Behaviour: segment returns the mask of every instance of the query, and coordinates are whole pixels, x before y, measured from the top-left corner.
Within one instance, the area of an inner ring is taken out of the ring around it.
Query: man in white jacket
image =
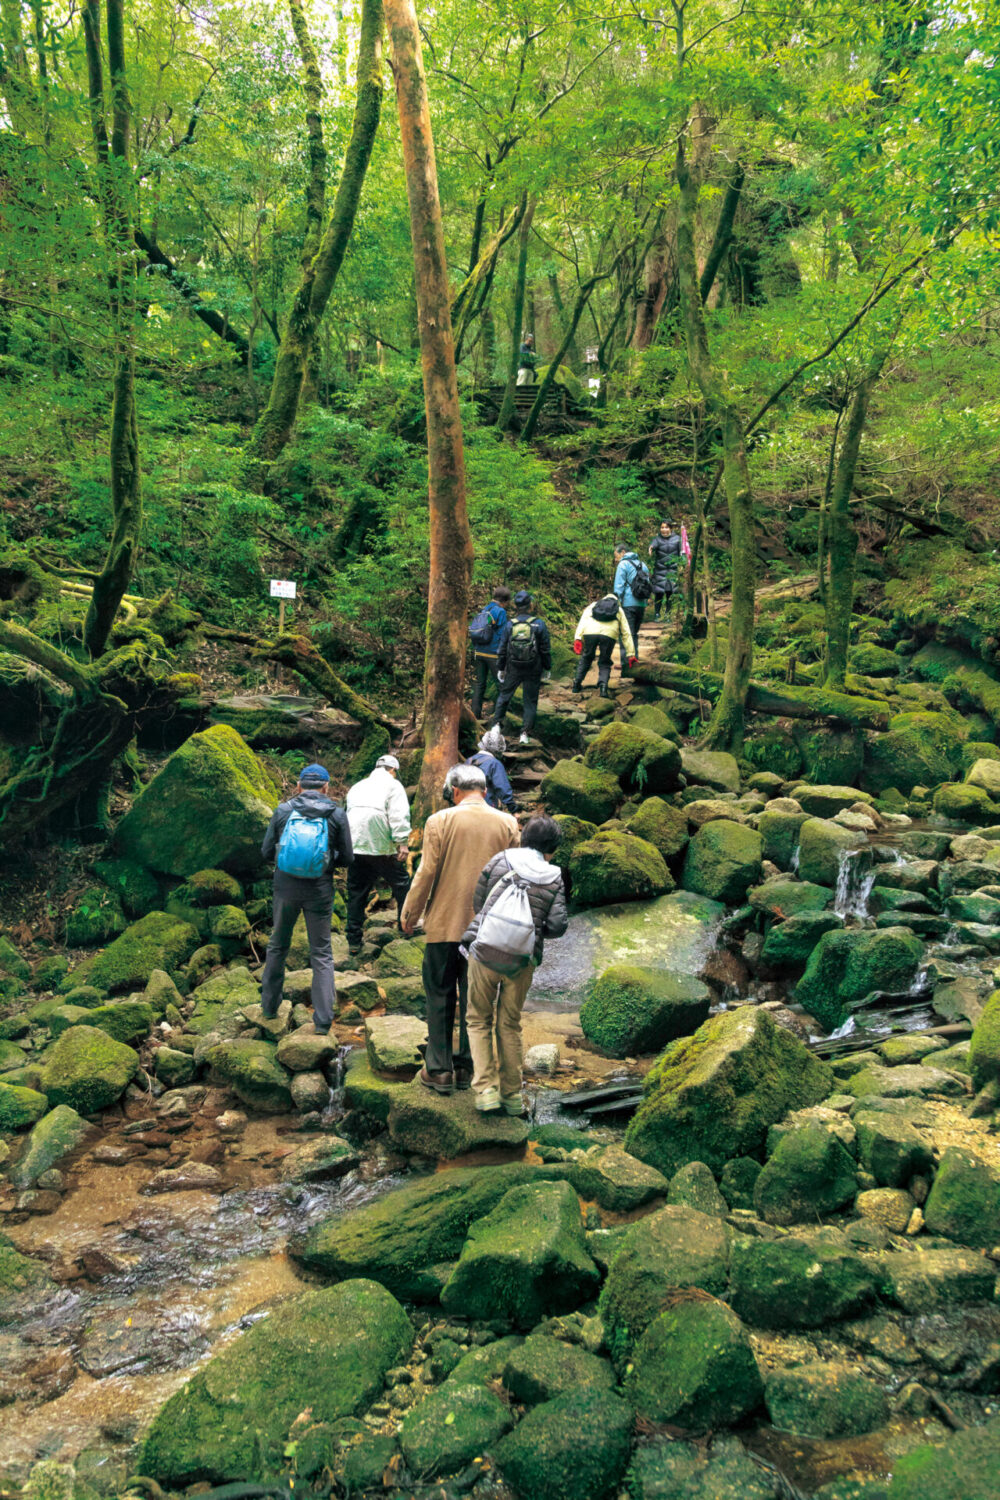
[[[395,757],[386,755],[379,758],[372,773],[349,789],[345,804],[355,855],[354,865],[350,866],[347,890],[347,934],[349,950],[353,955],[361,950],[366,907],[373,888],[382,880],[388,885],[397,905],[397,914],[401,912],[410,884],[406,863],[411,825],[409,804],[405,790],[398,779],[399,763]]]

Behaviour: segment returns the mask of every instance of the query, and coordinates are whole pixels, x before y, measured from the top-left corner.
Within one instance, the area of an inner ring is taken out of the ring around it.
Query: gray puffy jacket
[[[530,848],[515,848],[502,851],[493,857],[480,874],[473,897],[475,915],[461,942],[477,961],[501,974],[510,975],[518,973],[531,961],[537,966],[542,960],[544,939],[560,937],[566,932],[569,919],[560,867],[546,862],[542,855]],[[529,886],[528,899],[535,925],[536,939],[532,960],[522,955],[513,955],[479,945],[474,949],[484,906],[492,890],[511,869]]]

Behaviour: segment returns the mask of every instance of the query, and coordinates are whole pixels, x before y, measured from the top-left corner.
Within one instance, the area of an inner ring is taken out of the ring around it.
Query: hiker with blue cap
[[[335,983],[331,941],[331,919],[333,903],[333,868],[353,864],[353,850],[350,827],[343,809],[328,796],[330,777],[325,767],[315,763],[304,767],[292,798],[279,804],[273,815],[262,843],[263,858],[275,860],[273,912],[273,926],[262,977],[261,1007],[265,1017],[275,1018],[281,1003],[286,959],[298,915],[303,914],[309,942],[312,976],[311,996],[316,1034],[327,1035],[332,1024],[335,999]]]
[[[411,831],[410,807],[406,792],[398,777],[400,766],[395,756],[387,754],[378,758],[372,773],[349,789],[345,803],[351,834],[354,857],[347,879],[347,936],[349,952],[354,956],[361,951],[365,915],[371,892],[384,883],[388,886],[397,906],[397,919],[411,885],[407,868],[408,844]]]

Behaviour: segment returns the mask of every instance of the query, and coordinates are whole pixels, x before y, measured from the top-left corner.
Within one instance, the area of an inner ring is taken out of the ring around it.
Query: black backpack
[[[540,655],[535,628],[536,620],[526,621],[518,620],[513,623],[508,649],[508,661],[522,667],[531,667],[538,664]]]
[[[602,623],[608,623],[617,619],[620,605],[616,595],[609,595],[594,604],[591,609],[592,619]]]
[[[652,584],[648,569],[641,561],[633,564],[633,575],[629,583],[633,597],[641,604],[648,600],[652,593]]]
[[[476,615],[469,625],[469,635],[474,647],[488,648],[491,643],[497,623],[493,614],[491,605],[488,605]]]

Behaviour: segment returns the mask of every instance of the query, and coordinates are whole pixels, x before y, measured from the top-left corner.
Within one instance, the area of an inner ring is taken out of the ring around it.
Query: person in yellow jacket
[[[628,619],[618,597],[613,593],[587,606],[580,618],[575,634],[574,652],[580,657],[571,690],[581,692],[583,683],[596,655],[598,659],[598,689],[601,697],[609,697],[609,683],[613,653],[616,643],[620,646],[623,659],[627,659],[630,666],[636,662],[632,632]]]

